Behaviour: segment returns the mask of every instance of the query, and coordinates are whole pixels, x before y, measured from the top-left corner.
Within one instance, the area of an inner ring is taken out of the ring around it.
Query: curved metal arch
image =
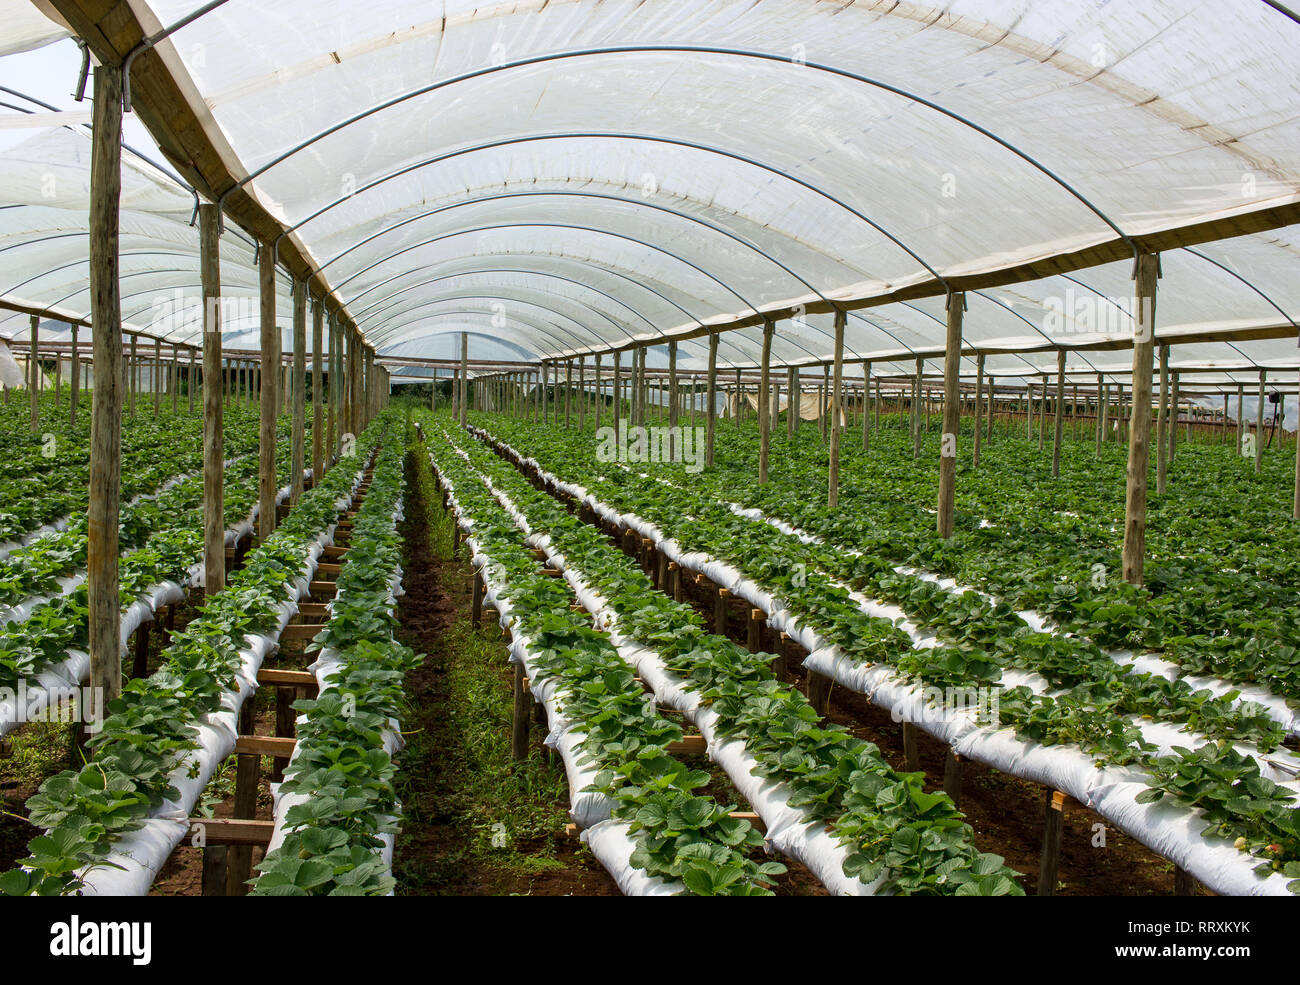
[[[1016,317],[1021,319],[1032,328],[1047,341],[1052,342],[1051,337],[1039,327],[1023,315],[1015,311],[1013,307],[982,291],[977,290],[972,293],[1004,309]],[[1096,371],[1094,364],[1081,350],[1070,350],[1077,352],[1092,372]],[[1015,352],[1016,357],[1027,365],[1035,368],[1028,358],[1020,352]]]
[[[1241,282],[1258,295],[1284,318],[1300,331],[1300,325],[1277,303],[1265,292],[1252,281],[1221,262],[1191,247],[1181,247],[1181,249],[1205,261],[1222,270]]]
[[[653,330],[658,330],[652,321],[637,309],[616,297],[575,279],[540,271],[532,271],[525,269],[491,268],[444,275],[409,285],[370,306],[381,304],[405,292],[455,278],[495,274],[514,274],[558,280],[593,292],[625,308],[648,325]],[[354,317],[360,318],[360,313]]]
[[[1,296],[14,292],[29,284],[46,276],[75,267],[89,264],[89,257],[44,270],[15,285],[0,293]],[[131,251],[119,253],[119,258],[124,258],[130,256],[179,256],[190,257],[194,255],[182,251],[166,250],[158,250],[156,251]]]
[[[535,357],[529,350],[511,341],[489,333],[464,329],[437,329],[427,337],[434,338],[439,338],[464,332],[475,337],[487,338],[517,353],[521,361],[529,360]],[[402,359],[402,356],[395,354],[388,356],[377,354],[375,359]],[[396,344],[403,345],[413,340],[413,336],[402,340]],[[435,373],[439,370],[434,368]]]
[[[437,313],[433,317],[456,316],[465,316],[470,315],[491,317],[490,313],[465,309]],[[538,326],[522,318],[517,319],[523,321],[549,340],[555,343],[557,346],[562,344],[562,340],[544,328]],[[544,322],[544,324],[549,325],[552,329],[561,330],[560,327],[549,322]],[[459,300],[457,299],[444,299],[437,301],[433,301],[429,303],[443,303],[443,300]],[[544,358],[539,354],[533,353],[541,362]],[[403,329],[408,328],[412,323],[402,326]],[[429,335],[444,334],[446,333],[434,332]],[[390,340],[390,344],[393,344],[393,340]]]
[[[692,268],[720,286],[761,318],[763,314],[749,301],[720,279],[692,262],[663,248],[628,235],[590,227],[559,223],[503,223],[460,230],[409,245],[361,269],[337,285],[336,290],[376,266],[412,250],[444,240],[473,233],[502,229],[533,228],[555,228],[584,231],[626,240],[668,256]],[[794,346],[815,357],[816,356],[797,342]],[[364,296],[372,287],[356,296]],[[572,352],[572,356],[585,354],[581,352]],[[587,350],[594,355],[595,349]]]
[[[693,222],[723,235],[760,255],[802,285],[824,303],[833,304],[817,288],[782,262],[757,245],[723,227],[704,219],[666,206],[611,194],[569,190],[547,191],[538,190],[499,193],[451,203],[405,219],[368,236],[316,268],[316,273],[364,244],[401,227],[428,217],[467,206],[505,199],[554,196],[613,201],[640,207],[649,208]],[[813,330],[829,337],[829,332],[811,325]],[[357,313],[354,317],[360,323],[361,316]],[[861,357],[853,351],[853,358]]]
[[[708,54],[752,58],[821,71],[880,89],[931,109],[970,129],[1016,155],[1059,186],[1099,218],[1127,244],[1136,258],[1139,251],[1135,242],[1114,222],[1085,196],[1044,164],[1007,140],[953,110],[910,90],[835,66],[817,62],[796,62],[787,56],[741,48],[693,45],[621,45],[596,47],[532,56],[476,70],[426,85],[380,103],[341,121],[301,142],[255,170],[222,194],[218,204],[220,213],[226,196],[316,142],[370,116],[408,100],[454,84],[497,72],[563,59],[634,53],[657,53]]]
[[[351,194],[337,199],[284,230],[276,242],[332,209],[381,184],[419,169],[467,154],[503,146],[536,141],[562,139],[616,139],[668,144],[714,154],[744,163],[790,181],[828,200],[870,226],[907,254],[950,291],[946,279],[932,266],[897,236],[852,206],[816,185],[749,156],[721,148],[673,137],[617,132],[587,131],[571,131],[558,133],[536,134],[499,139],[444,153],[403,167],[357,188]]]
[[[595,265],[604,273],[615,276],[647,291],[681,313],[687,320],[692,321],[701,329],[705,329],[703,321],[666,295],[642,281],[611,267],[596,264],[592,261],[569,256],[564,254],[547,254],[547,258],[559,262],[583,265]],[[536,276],[549,276],[586,287],[590,287],[580,281],[541,271],[522,269],[511,270],[507,269],[499,272],[508,273],[521,273]],[[742,352],[741,348],[728,338],[730,333],[718,333],[720,343]],[[484,254],[484,256],[530,257],[534,254],[523,254],[507,251]],[[390,278],[381,283],[387,283],[411,272],[407,270]],[[663,337],[663,332],[646,319],[653,329]],[[472,270],[464,272],[465,276],[483,271]],[[728,367],[735,366],[729,362]]]
[[[563,299],[585,310],[593,311],[625,336],[631,338],[630,334],[609,314],[587,306],[583,302],[573,298],[565,297]],[[536,304],[527,298],[513,295],[507,296],[474,294],[469,296],[487,298],[506,303]],[[376,347],[387,339],[392,330],[388,328],[377,329],[371,338]],[[580,320],[572,315],[544,306],[567,320],[581,324]],[[411,290],[442,280],[451,279],[459,275],[450,275],[449,277],[438,278],[407,288]],[[403,317],[407,311],[418,310],[419,304],[403,310],[397,317]],[[545,292],[533,290],[527,293],[548,297]],[[456,293],[441,296],[447,298],[457,297]],[[464,289],[474,291],[472,287]]]
[[[482,300],[525,305],[542,309],[560,318],[579,326],[585,332],[596,335],[594,331],[587,328],[575,317],[539,302],[473,292],[466,294],[453,294],[435,298],[429,298],[405,310],[397,317],[402,318],[411,313],[434,304],[455,300]],[[400,325],[395,325],[385,329],[385,335],[382,340],[378,332],[371,339],[376,348],[380,343],[405,328],[409,322],[405,322]],[[583,341],[579,332],[566,331],[577,343]],[[560,330],[560,325],[554,325],[555,329]]]
[[[527,228],[552,228],[583,231],[625,240],[670,257],[695,270],[734,296],[757,315],[762,317],[758,309],[722,280],[690,261],[666,249],[625,234],[589,227],[560,223],[501,223],[484,226],[477,226],[439,235],[407,246],[375,261],[342,281],[335,287],[338,291],[345,285],[373,268],[415,249],[445,240],[480,232]],[[368,293],[373,287],[362,292],[352,299],[354,301]]]

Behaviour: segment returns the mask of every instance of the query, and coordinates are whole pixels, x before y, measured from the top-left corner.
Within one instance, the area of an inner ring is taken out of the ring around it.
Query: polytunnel
[[[1167,867],[1177,896],[1300,894],[1300,621],[1296,607],[1300,392],[1300,88],[1292,72],[1300,15],[1275,0],[841,0],[571,0],[531,3],[196,0],[0,0],[0,417],[23,444],[0,479],[0,655],[0,733],[16,734],[82,684],[120,703],[107,741],[76,732],[85,770],[125,776],[121,823],[92,822],[72,769],[45,779],[23,817],[77,851],[5,858],[4,894],[133,895],[201,883],[203,895],[426,894],[403,825],[426,808],[419,765],[404,774],[403,745],[423,731],[454,744],[415,652],[497,621],[511,732],[500,775],[537,767],[567,791],[567,831],[586,845],[567,875],[624,894],[1048,895],[1085,883],[1097,894],[1153,894]],[[1067,811],[1123,838],[1122,860],[1100,877],[1061,846]],[[164,691],[180,710],[143,764],[121,752],[121,728]],[[533,882],[491,881],[484,870],[453,885],[524,894]],[[237,775],[223,815],[200,815],[233,762]],[[343,754],[363,761],[361,782],[329,771]],[[343,697],[373,716],[348,737]],[[950,708],[954,691],[995,705]],[[1017,785],[1003,804],[990,775]],[[1004,821],[1032,800],[1033,822]]]

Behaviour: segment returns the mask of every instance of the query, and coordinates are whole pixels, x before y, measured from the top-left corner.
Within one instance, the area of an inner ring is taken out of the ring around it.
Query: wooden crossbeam
[[[234,753],[240,755],[249,755],[283,757],[287,757],[292,754],[296,742],[296,738],[253,735],[239,735],[236,740]]]
[[[201,831],[205,847],[238,845],[245,846],[268,845],[274,831],[274,822],[269,820],[191,817],[187,821],[187,831],[194,832],[197,827]]]
[[[290,623],[281,632],[280,637],[281,641],[294,640],[311,640],[326,627],[325,623],[302,623],[296,624]]]

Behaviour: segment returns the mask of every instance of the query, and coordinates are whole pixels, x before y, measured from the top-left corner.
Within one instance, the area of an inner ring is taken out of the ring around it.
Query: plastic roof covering
[[[0,300],[49,309],[72,319],[87,319],[90,313],[88,209],[90,142],[88,129],[81,127],[47,127],[34,130],[33,136],[0,155]],[[193,194],[143,159],[123,152],[120,227],[120,283],[124,329],[144,332],[168,342],[202,345],[198,231],[190,226],[194,205]],[[221,241],[222,314],[223,348],[260,349],[260,309],[258,277],[249,241],[228,233]],[[290,280],[282,273],[277,279],[277,310],[285,351],[292,350],[292,302]],[[19,343],[29,339],[29,315],[0,309],[0,337]],[[43,324],[40,337],[51,341],[70,337],[70,331]],[[93,340],[93,328],[79,329],[79,341]]]
[[[1113,238],[1295,200],[1300,189],[1300,84],[1287,72],[1300,25],[1259,0],[1093,3],[1076,0],[974,0],[945,4],[591,0],[478,6],[476,0],[276,3],[230,0],[157,46],[172,73],[189,77],[252,181],[249,188],[304,244],[381,355],[451,357],[467,331],[475,358],[551,357],[651,339],[801,302],[869,296],[940,276],[986,271]],[[1163,254],[1157,332],[1293,324],[1300,314],[1295,227]],[[987,372],[1006,380],[1056,371],[1056,354],[1044,342],[1087,342],[1085,318],[1046,330],[1048,299],[1098,315],[1132,293],[1129,262],[968,294],[967,343],[1040,349],[987,356]],[[848,316],[846,355],[877,359],[943,344],[943,297],[865,308]],[[1257,367],[1296,368],[1294,340],[1177,345],[1172,366],[1217,368],[1194,382],[1253,382]],[[831,315],[779,322],[772,355],[777,363],[823,361],[832,355]],[[1122,351],[1070,351],[1071,378],[1127,377],[1132,356]],[[757,364],[762,330],[747,328],[722,335],[721,366]],[[194,0],[130,0],[147,28],[173,23],[201,6]],[[169,211],[143,207],[135,221],[164,221],[165,243],[184,239],[190,204],[178,190]],[[256,284],[246,248],[226,235],[222,282]],[[22,249],[23,272],[72,258],[43,243]],[[703,367],[707,342],[683,342],[682,368]],[[27,233],[51,228],[34,201]],[[664,46],[711,46],[727,52],[663,51]],[[941,106],[990,131],[983,134],[933,107]],[[1056,181],[1007,147],[1014,146],[1060,178]],[[372,114],[366,111],[421,89],[431,89]],[[905,362],[874,371],[906,372]]]

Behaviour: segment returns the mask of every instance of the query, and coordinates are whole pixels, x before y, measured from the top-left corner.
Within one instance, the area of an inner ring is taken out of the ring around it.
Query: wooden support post
[[[201,896],[226,896],[228,867],[227,858],[229,848],[223,845],[205,845],[202,849]]]
[[[1244,447],[1243,443],[1244,435],[1244,384],[1237,384],[1236,443],[1235,454],[1241,456],[1244,452]]]
[[[1157,494],[1162,495],[1166,492],[1168,460],[1167,454],[1166,433],[1169,426],[1169,344],[1162,344],[1159,348],[1159,364],[1160,386],[1156,428],[1157,460]]]
[[[972,462],[973,467],[978,468],[980,463],[982,436],[983,393],[985,360],[985,353],[978,353],[976,358],[977,366],[977,376],[975,396],[974,417],[973,455]]]
[[[836,309],[834,317],[834,358],[832,387],[830,405],[830,428],[828,486],[828,509],[837,509],[839,476],[840,420],[842,401],[841,395],[843,378],[843,345],[847,313],[841,309]]]
[[[585,355],[579,357],[578,370],[578,424],[579,430],[585,432],[586,411],[589,398],[586,387]]]
[[[917,772],[921,771],[918,740],[919,730],[915,724],[904,721],[902,725],[902,735],[904,755],[904,768],[906,772]]]
[[[1044,831],[1037,891],[1037,896],[1054,896],[1056,887],[1063,827],[1065,794],[1051,789],[1047,790]]]
[[[305,359],[307,304],[307,282],[296,277],[293,281],[293,317],[292,328],[293,358],[291,374],[292,399],[290,503],[296,506],[304,490],[303,472],[305,467]]]
[[[760,609],[750,607],[747,623],[747,648],[752,652],[760,652],[762,648],[762,632],[764,620],[764,612]]]
[[[1132,383],[1133,395],[1127,476],[1125,534],[1123,545],[1123,576],[1125,581],[1137,585],[1142,585],[1145,552],[1146,506],[1148,477],[1156,281],[1159,275],[1158,254],[1144,253],[1137,258],[1135,275],[1138,309],[1133,344]]]
[[[668,345],[669,373],[668,396],[669,454],[669,462],[677,462],[680,458],[680,447],[681,441],[678,431],[679,421],[677,365],[678,350],[676,341],[670,341]]]
[[[947,297],[947,330],[945,347],[943,421],[940,439],[940,474],[937,514],[937,532],[941,538],[951,537],[954,522],[956,457],[960,427],[960,365],[965,297],[963,292],[952,292]]]
[[[809,671],[807,677],[807,695],[809,702],[818,715],[822,717],[827,716],[830,695],[832,687],[832,679],[814,671]]]
[[[1098,401],[1096,443],[1096,454],[1099,459],[1102,454],[1102,445],[1105,435],[1107,420],[1106,421],[1109,401],[1109,386],[1105,383],[1102,373],[1097,374]]]
[[[1057,351],[1057,375],[1055,392],[1053,457],[1052,474],[1054,479],[1059,477],[1063,435],[1064,415],[1065,379],[1066,351],[1063,347]]]
[[[527,688],[522,663],[515,663],[513,679],[512,742],[512,758],[517,761],[528,758],[529,728],[529,718],[531,694]]]
[[[862,395],[862,421],[861,448],[864,453],[869,451],[870,443],[871,419],[869,403],[872,378],[872,362],[866,359],[863,363],[863,375],[864,381]],[[878,405],[876,410],[877,416],[879,411]]]
[[[30,352],[28,362],[28,379],[30,410],[30,429],[32,434],[39,434],[39,411],[40,367],[38,356],[39,319],[38,315],[32,314],[29,319],[29,332]]]
[[[473,580],[472,609],[471,617],[472,628],[477,629],[481,627],[482,607],[484,596],[484,582],[480,571],[475,570]]]
[[[945,758],[943,782],[943,790],[949,797],[956,807],[960,808],[962,786],[963,760],[948,745]]]
[[[622,417],[621,394],[622,381],[621,364],[621,351],[616,349],[613,353],[613,377],[611,385],[612,395],[612,422],[616,443],[621,442],[622,430]]]
[[[1257,410],[1254,470],[1258,475],[1262,470],[1262,459],[1264,443],[1264,411],[1266,399],[1266,370],[1260,370],[1259,376]]]
[[[197,347],[189,347],[189,366],[187,376],[187,390],[188,412],[193,415],[196,393],[196,381],[197,377],[196,370],[196,359],[198,351]]]
[[[174,416],[178,413],[179,385],[179,346],[173,344],[169,369],[169,386],[171,398],[171,411]]]
[[[727,632],[728,605],[726,600],[730,595],[729,590],[720,587],[715,595],[712,626],[713,634],[726,637]]]
[[[1182,867],[1175,865],[1174,870],[1174,896],[1198,896],[1198,882]]]
[[[128,400],[128,417],[134,421],[136,397],[140,387],[139,366],[137,355],[138,345],[138,334],[131,334],[130,341],[128,377],[129,375]]]
[[[312,355],[312,394],[313,412],[312,465],[313,487],[319,485],[323,473],[324,453],[323,441],[324,437],[322,395],[323,383],[324,299],[323,297],[316,301],[313,308]]]
[[[911,405],[911,424],[913,443],[913,459],[919,459],[921,454],[922,434],[921,409],[920,405],[922,392],[923,359],[917,358],[915,376],[913,381]]]
[[[1169,423],[1167,463],[1171,465],[1175,458],[1178,439],[1179,408],[1180,398],[1180,384],[1179,373],[1175,371],[1171,375],[1171,401]]]
[[[223,438],[224,409],[222,395],[222,328],[220,316],[219,215],[215,205],[201,204],[199,208],[200,247],[203,306],[204,406],[204,492],[205,594],[211,596],[221,591],[225,583],[224,459]]]
[[[72,342],[71,363],[69,424],[75,428],[80,396],[81,372],[80,355],[78,341],[78,327],[74,322],[71,326],[71,338]]]
[[[159,418],[161,411],[161,388],[159,384],[161,376],[161,338],[154,338],[154,358],[151,368],[151,382],[153,394],[153,409],[154,417]]]
[[[761,379],[758,398],[759,404],[758,408],[760,432],[759,484],[764,484],[768,481],[770,434],[770,416],[767,405],[769,397],[771,348],[774,331],[774,322],[769,318],[765,318],[763,322],[761,361]]]
[[[148,676],[148,654],[152,621],[145,621],[140,624],[134,635],[134,658],[132,670],[132,678],[140,679]]]
[[[719,338],[718,332],[710,332],[708,344],[708,364],[706,382],[706,465],[710,467],[714,466],[715,449],[717,376],[717,357]]]
[[[569,429],[571,425],[571,414],[573,371],[572,360],[565,360],[565,367],[564,419],[565,429]]]
[[[462,331],[461,338],[460,392],[459,397],[459,423],[463,428],[467,423],[467,415],[466,398],[468,394],[468,333]]]
[[[798,368],[790,365],[787,369],[787,440],[793,440],[795,433],[795,422],[797,415],[797,406],[796,397]]]
[[[994,433],[995,399],[996,382],[994,376],[989,376],[988,383],[987,412],[987,419],[985,441],[991,447],[993,443]]]
[[[1047,378],[1044,374],[1042,381],[1039,411],[1038,442],[1040,452],[1045,449],[1047,404],[1048,400]]]
[[[61,404],[62,369],[63,361],[61,351],[55,351],[55,371],[56,385],[55,396],[56,394],[55,405],[57,409]]]
[[[296,737],[296,714],[292,706],[295,700],[299,697],[297,688],[279,687],[276,691],[276,725],[275,736],[280,737]],[[283,780],[285,770],[289,763],[289,757],[274,757],[272,763],[272,781],[278,783]]]
[[[274,249],[268,243],[259,243],[258,253],[260,305],[260,335],[262,372],[260,390],[259,423],[259,498],[258,533],[262,542],[270,537],[276,526],[276,498],[278,490],[276,455],[276,431],[278,400],[277,386],[279,375],[276,370],[280,362],[280,330],[276,321]]]

